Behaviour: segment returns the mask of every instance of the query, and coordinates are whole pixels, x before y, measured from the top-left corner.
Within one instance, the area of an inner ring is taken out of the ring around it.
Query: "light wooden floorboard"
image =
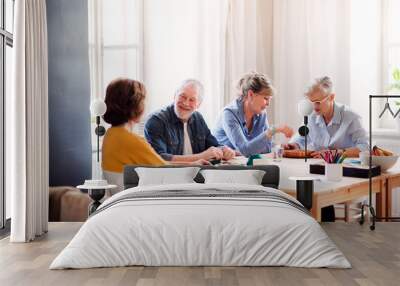
[[[110,285],[167,286],[194,285],[203,286],[222,285],[233,286],[300,285],[310,286],[319,285],[400,285],[400,223],[378,223],[375,232],[370,231],[367,225],[339,223],[323,224],[323,228],[342,251],[352,264],[353,268],[348,270],[338,269],[315,269],[280,267],[128,267],[79,270],[48,270],[49,265],[58,253],[63,249],[80,227],[82,223],[50,223],[49,233],[31,243],[10,243],[8,238],[0,240],[0,286],[16,285],[71,285]]]

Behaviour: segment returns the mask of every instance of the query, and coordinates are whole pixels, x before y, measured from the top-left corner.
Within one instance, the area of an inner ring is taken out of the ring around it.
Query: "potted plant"
[[[390,85],[388,89],[388,91],[392,94],[400,95],[400,70],[399,68],[395,68],[392,73],[392,80]],[[397,128],[397,129],[400,134],[400,113],[398,113],[396,118]],[[393,112],[397,112],[397,110],[400,110],[400,99],[396,99],[395,102],[397,109]]]

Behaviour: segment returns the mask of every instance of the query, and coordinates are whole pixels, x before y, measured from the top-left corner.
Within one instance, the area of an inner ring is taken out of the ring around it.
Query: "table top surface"
[[[314,191],[318,193],[327,192],[332,192],[338,189],[346,188],[368,182],[369,179],[349,177],[344,177],[339,181],[327,181],[324,175],[309,174],[309,164],[323,163],[322,159],[307,159],[307,162],[303,159],[282,158],[282,161],[276,161],[269,157],[269,155],[261,155],[262,159],[254,159],[254,165],[277,165],[280,169],[280,180],[279,189],[289,192],[293,191],[294,192],[296,188],[296,183],[294,180],[290,180],[289,177],[301,177],[303,176],[315,178],[314,185]],[[382,173],[380,177],[385,176],[389,176],[400,175],[400,159],[396,164],[396,165],[387,171]],[[229,164],[238,165],[245,165],[248,159],[244,157],[237,157],[229,161]]]

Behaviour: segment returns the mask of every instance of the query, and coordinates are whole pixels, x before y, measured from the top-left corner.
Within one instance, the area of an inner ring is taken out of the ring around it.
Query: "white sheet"
[[[280,266],[350,268],[350,264],[344,256],[312,217],[291,206],[257,199],[209,198],[187,198],[185,199],[154,199],[123,202],[112,206],[88,219],[73,239],[52,263],[49,269],[105,267],[134,265],[157,266],[218,265],[221,266]],[[275,189],[251,185],[213,184],[182,184],[176,185],[138,187],[123,191],[105,201],[100,208],[131,192],[154,190],[201,190],[205,188],[216,188],[230,190],[265,190],[289,196]]]

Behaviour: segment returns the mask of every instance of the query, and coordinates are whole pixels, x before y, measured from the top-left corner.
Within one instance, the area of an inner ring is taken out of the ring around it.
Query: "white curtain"
[[[103,31],[102,33],[103,25],[103,20],[102,15],[103,11],[102,6],[102,1],[94,0],[88,0],[88,18],[89,54],[90,76],[91,98],[92,100],[98,98],[103,98],[104,93],[103,86],[103,70],[102,41]]]
[[[200,110],[211,128],[220,110],[225,105],[222,97],[224,93],[225,53],[225,31],[228,0],[171,0],[167,1],[161,0],[145,0],[144,5],[144,79],[148,92],[146,114],[173,102],[174,93],[180,82],[187,78],[196,78],[204,84],[205,94]]]
[[[257,71],[267,74],[271,79],[272,75],[272,30],[273,16],[272,12],[273,8],[272,4],[272,0],[229,0],[228,13],[226,28],[226,55],[225,84],[224,103],[226,104],[236,98],[236,83],[244,73],[251,71]]]
[[[278,93],[274,100],[275,106],[275,122],[280,123],[286,122],[293,127],[297,127],[303,121],[297,113],[296,102],[303,97],[307,87],[314,78],[326,75],[332,77],[337,100],[345,104],[349,104],[350,84],[350,1],[344,0],[273,0],[273,73],[274,83]]]
[[[312,79],[324,75],[332,76],[338,101],[349,104],[350,83],[350,43],[349,0],[219,0],[145,0],[139,9],[143,9],[143,38],[137,42],[143,46],[143,58],[141,62],[143,73],[142,79],[146,85],[148,92],[146,114],[172,102],[175,89],[182,80],[190,77],[199,79],[205,86],[205,97],[200,110],[211,127],[214,123],[221,109],[236,97],[235,85],[238,79],[245,73],[253,70],[265,73],[271,78],[277,92],[268,111],[269,122],[276,124],[287,123],[295,128],[301,123],[301,118],[296,111],[296,102],[301,98]],[[89,21],[96,27],[100,27],[99,18],[93,18]],[[103,31],[103,36],[114,33],[110,27]],[[91,42],[98,43],[99,37],[92,33]],[[99,79],[92,76],[92,82],[99,86]],[[92,68],[108,70],[107,65]],[[118,19],[117,23],[123,26],[125,20]],[[127,16],[120,12],[122,19]],[[92,53],[93,59],[99,56]],[[118,31],[116,24],[113,30]]]
[[[12,192],[11,233],[10,242],[27,242],[48,231],[48,175],[48,62],[46,8],[46,0],[23,0],[15,2],[15,28],[13,53],[14,58],[13,89],[11,96],[6,98],[8,109],[6,115],[7,127],[6,158],[9,169],[6,180]]]

